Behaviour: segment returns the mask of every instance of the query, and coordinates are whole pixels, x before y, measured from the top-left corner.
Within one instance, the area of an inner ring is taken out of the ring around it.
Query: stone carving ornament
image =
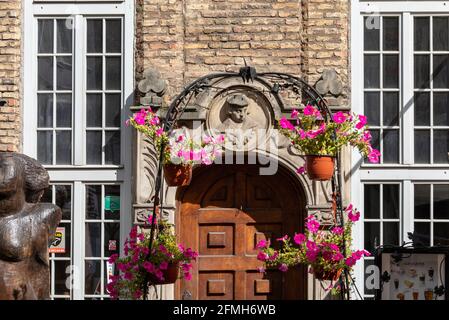
[[[322,95],[326,95],[329,91],[332,95],[336,96],[340,95],[342,93],[343,87],[342,83],[334,69],[325,69],[322,75],[322,79],[316,83],[316,88],[318,92]]]
[[[48,248],[53,238],[57,226],[61,218],[61,212],[60,208],[52,204],[38,202],[49,185],[49,177],[47,172],[37,161],[22,154],[5,152],[0,152],[0,300],[15,300],[48,299],[50,292],[50,276],[49,271]]]

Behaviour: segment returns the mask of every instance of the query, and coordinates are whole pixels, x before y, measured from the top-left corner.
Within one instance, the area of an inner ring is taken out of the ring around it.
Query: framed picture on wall
[[[380,285],[376,292],[376,300],[449,300],[448,286],[449,274],[449,248],[435,247],[422,247],[418,248],[402,247],[386,247],[378,249],[375,259],[375,264],[379,268],[380,280]]]

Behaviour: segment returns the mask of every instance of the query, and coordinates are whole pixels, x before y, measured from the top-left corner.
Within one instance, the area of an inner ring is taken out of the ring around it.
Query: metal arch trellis
[[[244,83],[257,81],[264,85],[282,106],[282,100],[279,93],[284,90],[290,90],[300,97],[303,90],[311,100],[307,101],[316,105],[326,121],[332,121],[331,112],[325,100],[315,89],[302,79],[286,73],[271,72],[257,73],[254,67],[246,66],[241,68],[239,72],[233,72],[215,73],[204,76],[197,79],[188,85],[170,104],[163,123],[163,130],[169,134],[174,128],[192,97],[211,87],[208,83],[212,80],[222,78],[241,78]],[[334,205],[335,223],[340,226],[344,226],[343,210],[341,192],[341,167],[340,154],[338,153],[336,157],[336,164],[334,173],[331,182]],[[153,208],[151,219],[149,250],[150,256],[155,231],[156,211],[162,196],[162,175],[164,144],[161,144],[159,151],[159,159],[155,184]],[[340,276],[341,299],[350,299],[349,280],[352,277],[346,269]],[[143,297],[147,299],[149,280],[147,276],[143,290],[144,294]],[[343,247],[343,252],[347,249]]]

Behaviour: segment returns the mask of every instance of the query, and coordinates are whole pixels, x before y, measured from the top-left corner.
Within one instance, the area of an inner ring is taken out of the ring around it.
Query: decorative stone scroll
[[[0,300],[22,300],[49,299],[50,291],[49,252],[48,248],[54,236],[58,224],[61,219],[61,209],[55,205],[47,203],[39,203],[44,191],[49,187],[49,177],[47,171],[35,160],[22,154],[5,152],[0,152]]]

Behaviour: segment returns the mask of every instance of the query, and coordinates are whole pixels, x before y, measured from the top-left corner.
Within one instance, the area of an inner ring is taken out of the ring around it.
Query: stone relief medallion
[[[225,134],[226,140],[225,148],[229,150],[238,151],[245,151],[252,150],[256,148],[264,148],[272,122],[271,108],[270,103],[262,93],[254,88],[241,86],[226,89],[217,94],[211,102],[210,109],[207,119],[207,128],[210,134],[216,136],[219,134]]]

